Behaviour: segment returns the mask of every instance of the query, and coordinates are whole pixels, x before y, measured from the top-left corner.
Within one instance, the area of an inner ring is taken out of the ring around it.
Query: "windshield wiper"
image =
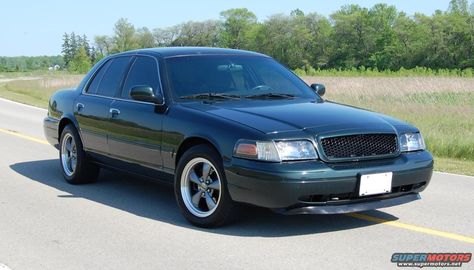
[[[222,93],[215,93],[210,92],[206,93],[202,93],[190,95],[181,96],[180,99],[224,99],[240,99],[241,97],[237,95],[228,94]]]
[[[272,99],[285,98],[293,98],[294,96],[295,95],[280,93],[264,93],[262,94],[258,94],[245,96],[245,98],[253,99],[266,98]]]

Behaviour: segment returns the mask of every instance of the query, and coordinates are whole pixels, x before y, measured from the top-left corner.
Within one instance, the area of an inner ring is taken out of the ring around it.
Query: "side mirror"
[[[311,84],[311,88],[320,96],[323,96],[325,94],[326,90],[324,85],[323,84],[319,84],[315,83],[316,84]]]
[[[134,100],[147,102],[151,102],[157,104],[161,104],[163,101],[161,96],[156,96],[154,92],[152,87],[148,86],[135,86],[131,89],[130,94],[131,98]]]

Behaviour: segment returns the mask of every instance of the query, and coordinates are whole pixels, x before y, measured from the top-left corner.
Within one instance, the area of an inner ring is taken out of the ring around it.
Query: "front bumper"
[[[420,152],[404,153],[395,158],[370,161],[339,163],[327,163],[320,161],[290,162],[280,163],[267,163],[233,158],[230,164],[225,164],[225,168],[229,191],[233,200],[241,202],[274,209],[279,212],[289,214],[298,214],[313,213],[324,214],[341,213],[361,211],[397,205],[418,199],[418,193],[424,190],[431,179],[433,167],[433,160],[431,154],[425,150]],[[360,175],[377,173],[393,172],[391,193],[361,197],[358,194]]]

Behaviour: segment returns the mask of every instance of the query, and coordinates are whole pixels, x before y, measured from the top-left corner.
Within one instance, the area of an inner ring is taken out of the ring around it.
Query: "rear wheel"
[[[227,189],[227,184],[221,160],[216,151],[207,145],[199,145],[193,147],[186,151],[178,162],[177,171],[175,175],[175,196],[182,213],[188,221],[197,226],[202,227],[215,227],[223,225],[231,221],[237,215],[235,204],[232,200]]]
[[[78,133],[74,126],[69,124],[62,131],[60,139],[60,150],[59,157],[63,175],[67,182],[74,184],[81,184],[93,182],[96,180],[99,172],[99,167],[88,160]]]

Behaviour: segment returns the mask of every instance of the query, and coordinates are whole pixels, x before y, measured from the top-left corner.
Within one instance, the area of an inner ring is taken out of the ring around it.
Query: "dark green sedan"
[[[211,227],[222,225],[236,218],[240,204],[249,204],[269,208],[283,214],[334,214],[368,210],[402,204],[419,199],[419,193],[427,187],[432,174],[433,160],[418,129],[402,121],[380,114],[324,100],[325,86],[318,84],[309,86],[285,67],[266,55],[245,51],[211,48],[159,48],[126,52],[106,57],[93,67],[76,89],[58,91],[50,98],[48,114],[44,121],[44,129],[48,141],[59,149],[59,159],[64,177],[71,185],[94,182],[101,167],[114,169],[174,185],[176,200],[185,218],[196,226]]]

